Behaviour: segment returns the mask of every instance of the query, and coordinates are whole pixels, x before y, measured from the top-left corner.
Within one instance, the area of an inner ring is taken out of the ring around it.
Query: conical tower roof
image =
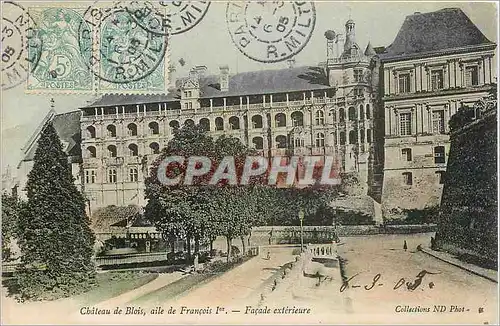
[[[376,53],[371,44],[371,42],[369,42],[364,52],[365,56],[372,56],[376,55]]]

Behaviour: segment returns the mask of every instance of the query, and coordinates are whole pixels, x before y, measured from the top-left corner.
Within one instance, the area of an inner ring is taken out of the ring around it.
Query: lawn
[[[105,301],[142,286],[152,281],[158,277],[157,273],[126,272],[108,272],[106,273],[101,273],[97,274],[97,286],[89,291],[72,298],[73,299],[84,305],[90,305]]]
[[[210,281],[228,271],[242,264],[253,257],[245,257],[228,263],[218,260],[211,263],[205,268],[204,272],[200,273],[189,274],[181,279],[171,283],[165,286],[136,299],[129,303],[134,304],[154,304],[159,302],[163,302],[174,299],[178,296],[185,294],[191,290]]]

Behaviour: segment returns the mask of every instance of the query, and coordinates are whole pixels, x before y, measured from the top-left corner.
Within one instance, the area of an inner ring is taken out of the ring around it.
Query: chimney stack
[[[227,92],[229,88],[229,67],[226,65],[218,67],[220,68],[220,76],[219,80],[220,86],[220,90],[224,92]]]
[[[199,65],[201,66],[195,66],[195,68],[193,69],[195,69],[197,73],[199,78],[201,78],[205,77],[206,71],[207,71],[207,67],[203,65]]]

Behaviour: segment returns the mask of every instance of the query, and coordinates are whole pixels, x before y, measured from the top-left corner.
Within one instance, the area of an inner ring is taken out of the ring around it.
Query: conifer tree
[[[89,226],[89,219],[86,214],[84,198],[75,185],[68,159],[62,148],[61,142],[53,126],[49,122],[42,131],[34,157],[34,165],[28,176],[26,188],[28,200],[21,210],[18,223],[19,242],[21,250],[21,266],[17,279],[21,298],[34,300],[53,299],[83,292],[91,287],[95,280],[95,269],[92,259],[95,237]]]

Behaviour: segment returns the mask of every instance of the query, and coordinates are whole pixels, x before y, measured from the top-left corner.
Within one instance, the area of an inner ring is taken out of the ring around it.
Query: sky
[[[343,33],[345,22],[350,18],[356,22],[356,41],[364,49],[369,41],[374,47],[391,45],[406,16],[418,12],[424,13],[446,8],[461,8],[478,27],[489,40],[498,43],[497,36],[498,21],[496,4],[492,2],[350,2],[317,1],[315,5],[316,9],[316,25],[312,36],[305,48],[295,56],[296,66],[316,64],[326,59],[326,44],[324,33],[327,30]],[[231,73],[264,69],[279,69],[287,67],[286,62],[265,64],[253,61],[240,53],[231,40],[225,20],[226,2],[212,2],[203,20],[188,32],[172,36],[169,52],[171,62],[177,63],[177,76],[185,76],[194,65],[206,65],[210,74],[218,74],[220,65],[228,65]],[[72,94],[59,95],[43,94],[25,94],[23,84],[2,92],[1,123],[1,137],[2,172],[7,165],[16,167],[21,157],[21,149],[50,109],[50,99],[54,98],[56,112],[61,113],[76,110],[99,97],[94,95]],[[79,2],[73,6],[86,8],[90,2]],[[182,57],[186,63],[183,68],[178,62]],[[49,5],[38,0],[36,6]],[[30,3],[20,2],[25,7],[30,7]]]

